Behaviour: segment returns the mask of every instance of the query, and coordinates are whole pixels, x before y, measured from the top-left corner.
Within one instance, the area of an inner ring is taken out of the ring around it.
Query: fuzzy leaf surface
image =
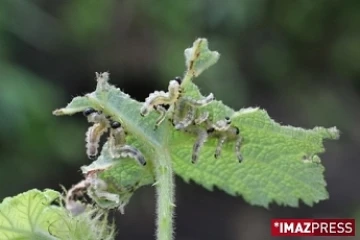
[[[0,205],[0,239],[7,240],[19,239],[42,240],[54,240],[67,239],[72,240],[89,239],[93,240],[98,239],[104,239],[109,240],[114,239],[114,231],[111,230],[112,226],[108,225],[107,221],[93,216],[100,216],[94,212],[89,213],[85,213],[75,217],[71,216],[65,208],[51,204],[60,197],[60,193],[50,190],[41,191],[34,189],[18,195],[14,197],[8,197],[4,199]]]

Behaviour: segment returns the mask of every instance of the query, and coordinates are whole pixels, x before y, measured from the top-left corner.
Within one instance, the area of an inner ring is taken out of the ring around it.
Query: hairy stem
[[[182,87],[187,87],[185,86],[191,82],[193,77],[191,71],[187,71],[183,78],[182,82],[181,86],[182,84]]]
[[[155,174],[156,172],[156,179],[157,203],[157,240],[173,240],[173,218],[175,205],[174,202],[174,197],[175,187],[174,178],[171,161],[171,157],[167,151],[164,151],[157,155],[157,161],[155,161],[156,167]]]

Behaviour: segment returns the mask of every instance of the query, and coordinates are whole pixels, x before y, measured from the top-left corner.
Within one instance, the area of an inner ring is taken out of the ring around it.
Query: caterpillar
[[[195,107],[200,107],[205,106],[212,102],[215,98],[213,94],[211,92],[209,95],[201,99],[194,99],[190,97],[186,96],[184,96],[181,100],[186,102],[186,103]]]
[[[110,130],[109,144],[110,146],[110,152],[113,158],[122,158],[129,157],[137,161],[140,165],[145,166],[146,162],[144,157],[142,153],[137,149],[136,148],[129,145],[126,145],[126,133],[124,129],[119,122],[113,121],[111,121],[110,124],[111,129]]]
[[[106,133],[108,131],[109,125],[107,120],[105,116],[101,113],[95,110],[95,109],[90,108],[85,110],[84,111],[83,113],[87,118],[90,123],[94,123],[93,125],[89,127],[85,135],[86,149],[86,153],[89,159],[90,159],[94,160],[98,154],[99,143],[102,135]]]
[[[166,105],[171,105],[175,103],[181,95],[182,90],[180,85],[181,83],[181,79],[180,77],[176,77],[175,79],[170,81],[169,84],[168,88],[168,92],[160,91],[156,91],[152,93],[146,98],[144,103],[140,110],[141,117],[142,116],[146,116],[153,110],[159,111],[159,108],[155,106]],[[159,116],[163,118],[163,115]]]
[[[231,121],[229,117],[225,117],[225,120],[219,120],[208,129],[207,132],[209,135],[214,136],[218,138],[218,142],[215,151],[214,156],[215,158],[219,158],[221,154],[222,148],[225,142],[231,140],[235,140],[235,153],[239,162],[242,162],[243,158],[240,152],[241,145],[242,141],[242,137],[241,137],[239,128],[237,127],[231,126]]]

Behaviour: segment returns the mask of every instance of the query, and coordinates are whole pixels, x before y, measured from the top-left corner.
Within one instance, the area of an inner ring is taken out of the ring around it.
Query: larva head
[[[173,79],[179,83],[177,84],[181,84],[182,80],[181,77],[178,76]]]
[[[143,116],[143,117],[148,115],[152,108],[152,106],[146,103],[143,103],[145,104],[141,107],[140,111],[140,115]]]
[[[230,117],[225,117],[225,122],[227,125],[231,124],[231,122]]]
[[[181,81],[179,82],[176,80],[171,80],[169,83],[169,90],[171,89],[175,91],[179,91],[180,87]]]
[[[215,95],[214,97],[213,93],[211,93],[206,97],[210,99],[209,100],[208,102],[210,102],[214,100],[215,100]]]
[[[121,127],[121,123],[116,121],[112,121],[111,120],[110,125],[112,129],[116,129]]]
[[[88,108],[84,110],[83,113],[84,116],[87,117],[93,113],[98,112],[94,109],[92,108]]]
[[[207,133],[210,134],[214,132],[216,130],[212,127],[211,127],[207,129]]]

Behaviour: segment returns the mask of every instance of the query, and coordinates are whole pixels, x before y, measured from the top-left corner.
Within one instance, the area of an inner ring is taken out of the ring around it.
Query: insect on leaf
[[[243,159],[240,164],[235,151],[235,141],[228,138],[223,143],[220,156],[215,160],[214,153],[218,145],[219,135],[213,135],[209,134],[199,152],[199,157],[196,163],[192,163],[193,146],[197,138],[196,131],[177,130],[169,121],[165,121],[154,131],[154,126],[159,114],[153,110],[148,116],[142,117],[139,113],[143,103],[138,102],[108,82],[109,75],[98,75],[98,85],[95,92],[76,98],[65,108],[54,111],[54,115],[64,115],[82,111],[90,107],[102,112],[115,121],[119,121],[128,133],[127,143],[140,151],[143,155],[148,164],[142,167],[138,165],[131,159],[113,159],[107,154],[106,145],[99,158],[91,166],[99,167],[103,164],[110,167],[102,170],[101,177],[107,184],[107,191],[118,195],[123,202],[127,201],[136,189],[142,186],[153,183],[157,184],[156,172],[161,174],[167,167],[154,170],[161,156],[170,155],[175,173],[188,182],[192,180],[210,190],[216,187],[223,190],[229,194],[241,196],[251,204],[267,207],[271,202],[294,207],[298,206],[300,199],[308,206],[328,198],[323,172],[324,168],[321,163],[319,154],[324,152],[323,139],[337,139],[339,135],[338,131],[335,127],[331,128],[316,127],[309,130],[288,126],[282,126],[270,118],[265,110],[257,108],[245,108],[235,111],[220,101],[215,100],[203,107],[199,107],[196,111],[200,114],[207,112],[212,116],[210,122],[203,125],[192,125],[193,130],[199,128],[208,131],[207,126],[225,118],[229,117],[232,127],[239,130],[241,141],[240,151]],[[208,49],[207,39],[199,39],[193,43],[193,47],[185,50],[187,71],[182,82],[182,96],[198,98],[204,98],[192,79],[219,60],[219,54]],[[171,121],[171,112],[165,116]],[[115,164],[118,160],[122,164]]]

